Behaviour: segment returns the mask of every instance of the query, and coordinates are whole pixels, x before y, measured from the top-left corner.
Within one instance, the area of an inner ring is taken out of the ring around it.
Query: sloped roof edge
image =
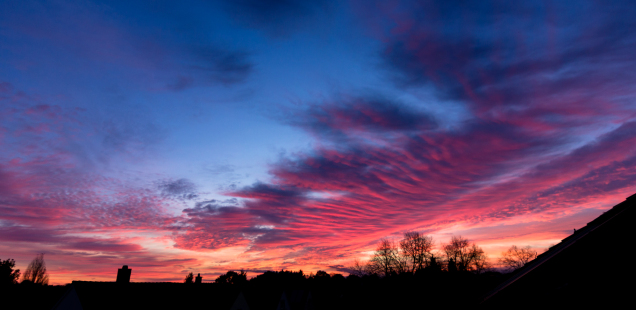
[[[630,206],[625,202],[629,201],[636,200],[636,193],[626,198],[626,200],[616,205],[595,219],[590,222],[584,227],[576,231],[571,235],[565,238],[559,243],[548,250],[526,265],[514,276],[503,283],[483,297],[481,301],[482,304],[518,280],[558,254],[590,233],[623,213]]]

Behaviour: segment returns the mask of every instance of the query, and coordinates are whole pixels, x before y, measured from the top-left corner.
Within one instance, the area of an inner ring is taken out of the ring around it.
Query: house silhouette
[[[239,288],[225,285],[217,285],[213,283],[201,283],[202,277],[198,274],[197,281],[193,286],[183,283],[161,282],[130,282],[131,270],[126,265],[118,270],[116,282],[73,281],[64,295],[52,309],[57,310],[90,310],[113,309],[191,309],[250,310]]]
[[[128,283],[123,285],[115,282],[101,282],[73,281],[69,289],[53,309],[58,310],[90,310],[113,309],[220,309],[225,310],[229,309],[235,304],[242,304],[237,301],[240,293],[238,289],[226,286],[220,286],[210,283],[203,283],[199,285],[189,285],[182,283]],[[249,310],[249,308],[239,307],[236,309]]]
[[[63,296],[52,309],[57,310],[152,309],[197,309],[220,310],[245,310],[278,309],[281,302],[285,305],[282,310],[313,310],[309,291],[291,291],[286,294],[281,288],[273,287],[259,287],[253,288],[236,285],[232,285],[213,283],[202,283],[202,276],[198,275],[194,284],[166,282],[130,282],[131,270],[125,266],[118,270],[117,282],[73,281]]]
[[[152,309],[272,310],[351,309],[383,309],[423,306],[428,294],[438,294],[454,297],[441,290],[436,290],[436,284],[425,281],[439,281],[443,287],[463,287],[451,285],[459,280],[474,284],[487,282],[476,282],[477,275],[459,272],[451,273],[436,272],[428,274],[424,277],[396,277],[384,279],[370,277],[366,280],[351,278],[332,291],[333,281],[328,286],[283,280],[287,273],[270,273],[268,278],[242,285],[234,285],[215,283],[203,283],[198,275],[195,284],[175,283],[148,283],[130,282],[131,269],[125,266],[118,271],[117,282],[102,282],[74,281],[53,310]],[[636,193],[587,224],[515,272],[506,280],[479,300],[481,308],[487,309],[510,308],[591,308],[617,308],[633,303],[631,296],[635,272],[631,262],[631,254],[634,250],[633,227],[636,223]],[[457,303],[462,298],[450,299],[431,299],[429,306],[442,306],[451,301]],[[484,291],[463,299],[474,306],[475,300]]]
[[[633,303],[632,294],[635,271],[631,259],[636,250],[634,246],[634,227],[636,223],[636,193],[601,215],[557,244],[515,272],[513,276],[485,296],[480,303],[483,308],[547,307],[588,308],[592,306],[611,308]]]

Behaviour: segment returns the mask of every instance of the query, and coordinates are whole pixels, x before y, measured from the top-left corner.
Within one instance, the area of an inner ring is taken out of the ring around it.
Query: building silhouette
[[[474,274],[466,272],[442,272],[437,263],[426,272],[398,275],[382,278],[375,276],[340,278],[335,277],[306,278],[301,272],[267,272],[243,284],[203,283],[199,273],[193,286],[182,283],[149,283],[131,282],[131,269],[125,266],[118,270],[116,282],[73,281],[53,310],[154,309],[292,310],[331,309],[391,309],[427,307],[475,307],[477,302],[483,309],[516,308],[618,308],[625,304],[631,304],[632,283],[635,273],[631,261],[633,226],[636,221],[636,193],[590,222],[509,276],[494,273]],[[454,260],[449,266],[449,271],[457,267]]]
[[[278,309],[280,304],[284,304],[282,310],[312,310],[311,294],[307,291],[293,291],[285,293],[282,289],[274,287],[264,288],[248,288],[237,285],[210,283],[203,283],[200,273],[195,279],[195,285],[188,285],[184,283],[162,282],[130,282],[131,269],[124,265],[117,273],[116,282],[73,281],[63,296],[52,309],[57,310],[63,310],[142,309],[194,309],[245,310]]]
[[[588,308],[592,306],[611,308],[634,303],[631,297],[635,272],[631,262],[631,251],[635,251],[634,246],[634,225],[636,221],[636,193],[604,213],[551,248],[515,272],[513,276],[482,298],[481,305],[485,308],[509,308],[514,305],[526,307],[547,307]]]
[[[131,274],[132,270],[127,267],[129,266],[125,265],[120,269],[118,269],[117,277],[116,279],[116,283],[128,283],[130,282]]]

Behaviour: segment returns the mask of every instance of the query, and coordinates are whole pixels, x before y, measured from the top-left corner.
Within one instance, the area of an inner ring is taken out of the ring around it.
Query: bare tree
[[[365,264],[364,269],[365,274],[370,275],[379,275],[383,273],[383,271],[379,265],[375,263],[373,259],[371,259]]]
[[[23,277],[23,282],[27,281],[31,283],[43,285],[48,285],[48,275],[46,269],[46,265],[43,258],[44,253],[39,254],[31,261],[26,270]]]
[[[460,235],[459,237],[453,236],[449,244],[443,245],[443,250],[446,256],[448,262],[453,261],[455,265],[460,265],[460,260],[462,261],[461,265],[465,268],[466,264],[465,263],[469,256],[468,251],[469,244],[468,240],[463,238]]]
[[[396,253],[394,257],[393,264],[393,270],[394,272],[399,274],[407,272],[411,272],[409,258],[409,257],[402,254],[396,246]]]
[[[400,242],[400,247],[402,251],[402,255],[408,258],[408,263],[410,263],[410,271],[413,272],[428,266],[430,256],[433,245],[433,241],[432,237],[423,235],[418,232],[413,231],[404,233],[404,238]]]
[[[459,271],[480,271],[487,266],[485,266],[487,259],[483,250],[473,243],[471,244],[468,239],[463,238],[460,236],[453,236],[449,244],[444,245],[443,250],[448,261],[453,260]]]
[[[358,259],[356,258],[353,262],[353,264],[348,268],[351,270],[350,274],[360,277],[364,276],[364,275],[368,274],[368,270],[367,266]]]
[[[533,250],[530,246],[520,248],[515,245],[513,245],[506,251],[502,253],[502,257],[498,260],[501,264],[511,269],[517,269],[522,267],[529,262],[535,259],[538,255],[537,251]]]
[[[371,269],[386,276],[396,272],[396,263],[400,263],[397,261],[398,253],[398,249],[396,245],[392,242],[385,238],[381,239],[377,248],[371,260]]]
[[[473,243],[471,247],[472,257],[473,255],[472,259],[471,268],[469,268],[477,273],[481,273],[486,270],[490,268],[491,268],[491,266],[487,259],[487,257],[482,249]]]

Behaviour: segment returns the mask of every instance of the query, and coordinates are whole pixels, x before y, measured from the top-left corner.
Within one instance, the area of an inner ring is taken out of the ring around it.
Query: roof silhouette
[[[162,282],[150,283],[129,283],[74,281],[64,296],[53,309],[58,310],[69,310],[134,309],[221,309],[226,310],[231,308],[240,292],[238,288],[211,283],[191,284]]]
[[[634,273],[629,254],[634,250],[634,231],[632,227],[636,221],[635,204],[636,206],[636,193],[573,233],[520,269],[510,278],[485,296],[480,304],[487,308],[508,307],[521,304],[525,307],[538,306],[582,306],[598,305],[605,306],[618,305],[627,300],[632,286],[624,284],[634,280]]]

